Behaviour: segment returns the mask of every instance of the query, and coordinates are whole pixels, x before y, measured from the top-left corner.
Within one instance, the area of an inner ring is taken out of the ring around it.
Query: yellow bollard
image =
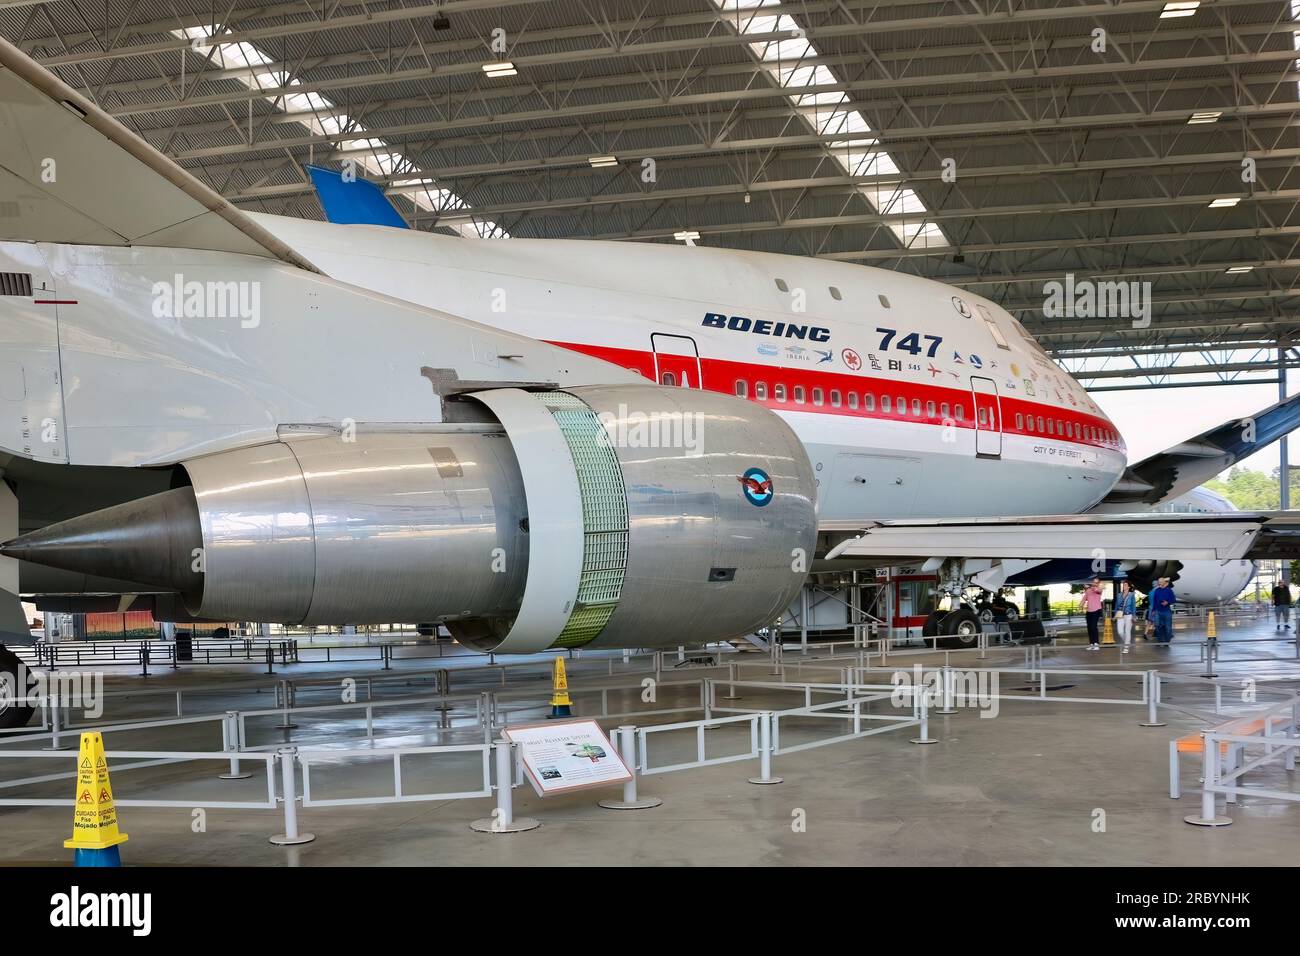
[[[129,836],[119,832],[116,812],[101,735],[97,732],[82,733],[78,759],[78,770],[73,835],[63,846],[75,849],[74,862],[76,866],[95,867],[121,866],[119,845],[127,841]]]
[[[1207,613],[1207,638],[1213,639],[1217,639],[1217,630],[1215,614],[1212,610]]]
[[[553,676],[553,691],[551,699],[551,718],[566,717],[572,716],[571,705],[571,699],[568,692],[567,676],[563,657],[557,656],[554,661]]]

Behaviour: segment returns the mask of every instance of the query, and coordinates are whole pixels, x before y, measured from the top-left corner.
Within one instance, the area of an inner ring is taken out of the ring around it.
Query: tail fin
[[[382,225],[408,229],[407,223],[377,185],[361,178],[345,179],[342,174],[328,169],[308,165],[308,170],[321,205],[328,220],[333,223]]]

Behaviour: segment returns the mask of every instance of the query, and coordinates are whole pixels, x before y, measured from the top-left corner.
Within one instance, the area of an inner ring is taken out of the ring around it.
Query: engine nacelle
[[[482,405],[486,421],[400,431],[360,429],[354,440],[317,432],[183,462],[188,486],[41,529],[7,546],[15,556],[74,570],[152,583],[180,593],[196,618],[325,625],[414,621],[443,623],[463,642],[484,650],[524,654],[554,647],[673,645],[737,637],[773,621],[798,593],[815,546],[815,476],[801,443],[782,419],[758,406],[718,393],[644,385],[610,385],[547,391],[496,389],[464,396]]]

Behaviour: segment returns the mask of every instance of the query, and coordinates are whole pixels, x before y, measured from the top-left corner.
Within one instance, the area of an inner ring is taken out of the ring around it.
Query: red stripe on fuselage
[[[702,388],[734,395],[736,380],[748,382],[749,400],[774,410],[945,426],[976,428],[971,388],[900,380],[817,369],[739,362],[700,356]],[[1074,409],[1011,397],[999,391],[1003,434],[1123,451],[1124,442],[1084,437],[1078,426],[1087,426],[1120,434],[1109,420]],[[655,382],[655,352],[550,340],[553,345],[586,354],[632,370]],[[875,408],[867,409],[860,400],[858,408],[829,405],[830,389],[875,396]],[[1051,434],[1038,428],[1037,418],[1071,424],[1077,429],[1071,437],[1054,428]],[[881,411],[880,398],[888,395],[894,403],[902,397],[907,405],[907,415]],[[958,404],[970,413],[961,420],[945,420],[939,413],[940,405],[948,403],[953,414]],[[756,382],[768,383],[769,393],[767,400],[755,400],[753,390]],[[777,383],[786,386],[786,401],[776,401],[769,390]],[[822,388],[826,404],[815,405],[810,401],[813,387]],[[806,402],[793,402],[793,387],[802,386],[806,392]],[[921,401],[921,416],[910,413],[913,399]],[[691,357],[660,355],[675,362],[692,361]],[[1034,431],[1029,430],[1023,419],[1034,416]],[[935,403],[935,415],[926,415],[928,401]],[[979,377],[993,378],[978,371],[968,373]],[[1016,414],[1022,415],[1022,425],[1017,426]]]

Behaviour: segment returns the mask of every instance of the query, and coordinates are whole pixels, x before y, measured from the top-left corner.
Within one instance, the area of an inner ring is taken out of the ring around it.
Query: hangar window
[[[824,394],[823,389],[819,387],[815,387],[812,391],[812,401],[814,405],[820,406],[824,404]]]
[[[786,283],[784,279],[776,278],[775,281],[776,287],[782,292],[788,292],[789,290],[788,284]]]
[[[887,413],[892,411],[892,401],[889,395],[885,395],[881,397],[881,411]]]
[[[747,397],[748,391],[748,384],[746,380],[740,379],[735,380],[735,392],[736,396],[743,398]]]
[[[926,416],[929,418],[934,418],[936,414],[936,405],[934,401],[928,401],[926,404]]]
[[[831,407],[841,407],[841,395],[840,391],[836,389],[832,389],[829,394]]]
[[[880,304],[883,308],[887,309],[891,308],[890,302],[887,296],[883,294],[879,294],[878,297]]]
[[[875,396],[871,393],[864,393],[863,399],[864,407],[867,411],[875,411]]]
[[[793,389],[793,399],[795,403],[804,404],[806,395],[804,386],[795,386]]]
[[[960,403],[955,406],[955,417],[956,421],[964,421],[964,406]]]
[[[829,286],[829,291],[833,299],[837,301],[842,301],[842,295],[840,291],[837,287],[833,286]]]
[[[1022,413],[1016,413],[1016,430],[1023,430],[1024,426],[1024,419]]]
[[[917,417],[921,417],[921,401],[915,397],[912,401],[912,414]]]
[[[943,419],[948,419],[951,415],[950,407],[949,403],[945,402],[940,405],[940,414]]]
[[[757,401],[764,401],[767,399],[768,389],[766,382],[757,382],[755,385],[755,396]]]
[[[773,388],[773,396],[775,401],[782,402],[786,401],[786,389],[785,385],[781,383],[776,383]]]
[[[669,371],[666,371],[661,374],[661,384],[667,386],[676,386],[676,379],[675,374]]]

